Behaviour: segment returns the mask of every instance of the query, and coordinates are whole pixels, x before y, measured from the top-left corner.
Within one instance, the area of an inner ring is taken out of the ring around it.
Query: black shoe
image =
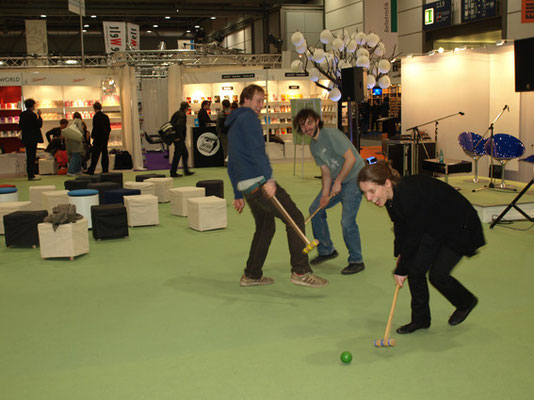
[[[342,268],[341,274],[346,275],[354,274],[362,271],[366,268],[363,262],[359,263],[349,263],[348,266],[343,269]]]
[[[426,329],[430,327],[430,322],[425,323],[421,323],[409,322],[411,323],[402,326],[396,329],[396,332],[400,334],[408,334],[413,332],[419,329]]]
[[[478,303],[478,300],[475,296],[472,303],[467,310],[461,311],[463,310],[456,309],[447,322],[451,325],[457,325],[464,321],[470,313],[475,307]]]
[[[170,173],[170,177],[176,178],[177,177],[182,177],[182,174],[174,173]]]
[[[83,174],[90,175],[94,175],[94,171],[86,170],[87,171],[82,171]]]
[[[192,175],[196,172],[192,171],[188,171],[184,173],[186,174],[184,175],[188,176]]]
[[[321,263],[327,260],[332,259],[338,256],[338,253],[335,249],[331,254],[327,255],[318,255],[313,259],[310,262],[311,265],[316,265]]]
[[[27,181],[39,181],[42,179],[39,177],[32,177],[27,179],[29,180]]]

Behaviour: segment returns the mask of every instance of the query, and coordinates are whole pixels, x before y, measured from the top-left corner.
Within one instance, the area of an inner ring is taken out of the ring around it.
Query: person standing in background
[[[26,109],[25,111],[21,112],[19,120],[19,126],[22,132],[22,142],[25,147],[27,170],[27,176],[29,181],[40,180],[40,178],[35,176],[35,168],[37,144],[44,142],[42,135],[41,129],[43,122],[40,110],[35,111],[36,103],[34,99],[30,98],[24,101]]]
[[[92,175],[94,174],[100,155],[102,155],[102,172],[109,172],[109,160],[107,147],[111,130],[111,127],[109,118],[106,114],[102,112],[102,104],[96,101],[93,106],[95,113],[93,117],[93,126],[91,136],[93,140],[93,147],[92,151],[91,164],[86,173]]]
[[[211,102],[207,100],[206,100],[201,103],[201,108],[199,111],[198,115],[199,127],[206,127],[208,123],[212,123],[213,122],[210,118],[207,111],[210,108]]]
[[[227,157],[228,145],[228,128],[224,124],[228,115],[230,114],[231,110],[231,105],[229,101],[225,99],[222,102],[223,109],[218,113],[217,120],[217,133],[221,142],[223,149],[224,155],[224,159],[228,158]]]
[[[74,131],[68,136],[65,129],[64,131],[65,143],[69,161],[68,162],[68,176],[75,176],[81,173],[82,167],[82,157],[85,152],[84,143],[84,139],[86,128],[85,124],[82,120],[81,114],[78,112],[73,113],[73,120],[69,129]]]
[[[174,153],[170,171],[170,177],[179,177],[183,175],[177,173],[177,169],[180,160],[183,156],[183,166],[185,175],[188,176],[195,173],[189,170],[188,165],[188,151],[186,146],[186,142],[187,126],[186,128],[187,117],[186,112],[190,107],[187,102],[182,102],[180,105],[180,109],[172,115],[170,122],[176,133],[174,143]]]

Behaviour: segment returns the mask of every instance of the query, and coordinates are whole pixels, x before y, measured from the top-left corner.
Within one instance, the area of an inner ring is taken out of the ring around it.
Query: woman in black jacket
[[[407,277],[410,289],[412,316],[411,322],[396,329],[399,334],[409,333],[422,328],[428,328],[431,322],[428,287],[426,277],[428,271],[430,283],[457,308],[449,319],[449,324],[456,325],[463,322],[478,302],[477,298],[450,274],[452,270],[464,255],[470,257],[485,243],[482,227],[476,211],[469,202],[452,187],[441,181],[425,175],[417,175],[400,178],[399,174],[385,161],[363,167],[358,178],[360,187],[367,200],[380,207],[385,206],[394,225],[395,242],[394,251],[397,261],[394,277],[396,283],[402,287]]]

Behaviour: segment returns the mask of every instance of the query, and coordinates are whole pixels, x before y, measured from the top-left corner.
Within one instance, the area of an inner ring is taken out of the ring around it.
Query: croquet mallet
[[[301,238],[305,242],[306,246],[302,251],[304,254],[308,254],[314,248],[318,246],[319,242],[316,238],[311,243],[308,239],[300,229],[276,197],[277,196],[273,196],[269,198],[275,206],[289,224],[293,229]]]
[[[319,206],[305,221],[304,223],[307,224],[320,210],[324,208],[324,207]],[[329,202],[333,196],[331,195],[330,194],[328,201]],[[327,204],[328,206],[328,203]]]
[[[386,328],[383,339],[376,339],[373,343],[375,347],[392,347],[396,345],[395,339],[390,339],[389,336],[393,317],[400,286],[398,283],[396,287],[392,304],[387,323]]]

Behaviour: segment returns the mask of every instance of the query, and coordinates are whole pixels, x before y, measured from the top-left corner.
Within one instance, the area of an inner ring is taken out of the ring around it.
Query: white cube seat
[[[3,187],[1,188],[0,189],[0,202],[16,202],[19,200],[18,189],[15,187]]]
[[[128,181],[124,182],[123,187],[127,189],[135,189],[140,190],[142,195],[151,195],[156,196],[156,188],[155,183],[145,181],[143,182]]]
[[[81,215],[88,220],[88,229],[92,229],[91,206],[95,205],[99,205],[99,194],[98,190],[92,189],[76,189],[68,192],[69,200],[69,204],[72,204],[76,206],[76,212]]]
[[[187,186],[185,187],[178,187],[170,189],[169,192],[171,204],[171,214],[185,217],[188,216],[188,205],[187,200],[190,198],[205,197],[205,187],[200,187]]]
[[[0,234],[5,234],[4,224],[3,219],[4,215],[6,215],[18,211],[29,211],[31,205],[30,201],[17,201],[13,202],[0,202]]]
[[[42,209],[47,210],[51,214],[54,207],[60,204],[69,204],[68,190],[56,190],[54,191],[49,191],[41,192],[42,205]]]
[[[202,231],[226,228],[227,226],[227,216],[226,201],[216,196],[207,196],[209,197],[188,198],[188,226],[195,230]]]
[[[152,195],[144,195],[140,195],[128,196],[124,196],[124,204],[126,208],[127,214],[128,226],[133,227],[137,226],[158,225],[159,223],[158,198]]]
[[[31,203],[31,210],[43,210],[47,208],[43,207],[42,198],[41,193],[49,191],[55,191],[56,187],[53,185],[43,185],[39,186],[29,186],[29,199]]]
[[[173,186],[173,178],[150,178],[145,180],[145,182],[151,182],[155,184],[156,196],[158,197],[158,201],[161,203],[170,202],[169,191]]]
[[[42,175],[52,175],[57,174],[58,167],[56,161],[54,160],[40,158],[38,161],[39,170],[39,174]]]
[[[41,258],[69,257],[72,261],[77,256],[89,252],[88,219],[82,218],[74,223],[60,224],[54,232],[52,223],[45,222],[38,224],[38,230]]]

